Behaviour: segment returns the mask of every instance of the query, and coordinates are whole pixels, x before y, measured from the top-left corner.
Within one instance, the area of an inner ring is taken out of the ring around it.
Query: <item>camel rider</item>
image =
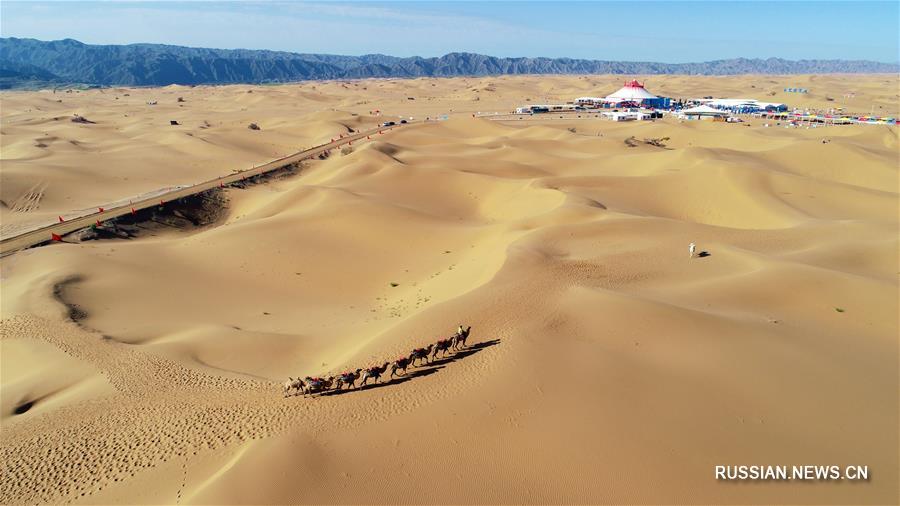
[[[456,335],[459,337],[463,335],[465,331],[464,330],[463,326],[460,324],[458,327]]]

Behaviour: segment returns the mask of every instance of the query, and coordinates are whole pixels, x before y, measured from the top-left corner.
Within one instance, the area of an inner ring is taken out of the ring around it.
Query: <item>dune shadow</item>
[[[318,397],[342,395],[357,392],[366,391],[378,388],[402,384],[417,378],[428,376],[437,372],[452,363],[478,353],[487,348],[496,345],[500,343],[500,339],[494,339],[473,344],[454,353],[413,369],[412,366],[406,374],[394,377],[382,382],[367,384],[350,389],[336,390],[331,390],[313,395],[313,397]]]
[[[15,415],[20,415],[25,413],[31,409],[34,405],[36,401],[27,401],[19,404],[14,408],[13,413]]]
[[[325,396],[333,396],[370,390],[404,383],[418,377],[423,377],[434,373],[443,368],[443,366],[433,367],[425,369],[419,369],[408,373],[402,376],[396,376],[386,381],[358,386],[352,389],[332,390],[315,395],[316,397]]]
[[[53,286],[53,296],[55,300],[65,306],[69,320],[78,325],[83,327],[83,321],[88,317],[88,313],[77,304],[70,299],[69,295],[69,291],[72,286],[84,281],[84,277],[77,275],[67,277]]]
[[[486,348],[499,344],[500,340],[495,338],[494,340],[479,342],[454,353],[437,359],[429,363],[430,366],[439,366],[451,363],[473,355],[481,351]]]

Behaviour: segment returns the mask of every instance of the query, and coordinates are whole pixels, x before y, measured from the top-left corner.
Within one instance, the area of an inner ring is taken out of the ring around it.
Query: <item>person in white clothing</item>
[[[694,242],[690,243],[689,248],[690,258],[693,258],[695,254],[696,248],[696,246]]]

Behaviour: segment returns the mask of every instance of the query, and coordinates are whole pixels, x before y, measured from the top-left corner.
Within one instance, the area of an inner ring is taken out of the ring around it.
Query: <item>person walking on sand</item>
[[[695,256],[696,246],[693,242],[689,244],[689,248],[690,258],[692,258]]]

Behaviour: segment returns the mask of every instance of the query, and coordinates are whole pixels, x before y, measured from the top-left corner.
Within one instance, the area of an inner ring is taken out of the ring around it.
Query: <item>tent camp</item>
[[[589,106],[602,106],[606,107],[630,104],[637,106],[660,108],[668,107],[669,103],[669,99],[656,96],[645,89],[644,85],[636,80],[632,80],[624,83],[624,86],[617,91],[605,97],[580,97],[574,101],[577,104]]]

